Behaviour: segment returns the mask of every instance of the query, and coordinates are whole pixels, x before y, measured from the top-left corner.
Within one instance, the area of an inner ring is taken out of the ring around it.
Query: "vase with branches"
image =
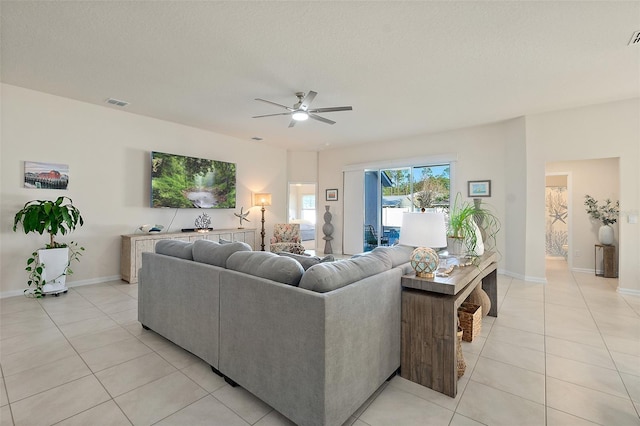
[[[599,202],[589,195],[587,193],[584,203],[587,213],[591,219],[599,221],[601,225],[598,231],[598,238],[601,244],[608,245],[613,244],[614,238],[614,232],[611,225],[616,223],[619,215],[619,201],[615,201],[615,203],[609,199],[605,199],[604,203],[600,206]]]
[[[609,199],[605,199],[604,204],[599,206],[599,202],[589,195],[586,194],[584,204],[586,208],[586,211],[591,218],[600,221],[604,225],[611,225],[616,223],[619,215],[619,201],[613,202]]]

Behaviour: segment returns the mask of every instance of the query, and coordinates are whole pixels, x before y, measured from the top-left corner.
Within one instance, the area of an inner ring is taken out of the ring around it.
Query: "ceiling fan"
[[[278,107],[286,109],[288,112],[279,113],[255,116],[252,118],[258,118],[282,115],[291,115],[292,119],[288,127],[294,127],[297,121],[304,121],[310,118],[325,123],[333,125],[336,122],[320,116],[316,113],[323,113],[341,111],[348,111],[352,110],[352,106],[332,107],[309,109],[310,105],[318,93],[310,90],[309,93],[299,92],[296,93],[298,100],[292,107],[285,106],[274,102],[259,98],[255,98],[255,100],[278,106]]]

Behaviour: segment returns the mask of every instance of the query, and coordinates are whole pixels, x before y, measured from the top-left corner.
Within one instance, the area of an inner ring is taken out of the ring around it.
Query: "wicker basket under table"
[[[482,307],[479,305],[466,302],[463,302],[458,309],[458,314],[460,326],[463,330],[463,335],[462,339],[467,342],[472,342],[475,337],[480,334],[482,323]]]

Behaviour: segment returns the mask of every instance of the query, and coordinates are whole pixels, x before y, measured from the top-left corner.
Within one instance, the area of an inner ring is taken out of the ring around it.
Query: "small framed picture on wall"
[[[480,180],[478,181],[468,181],[468,198],[485,197],[491,197],[491,180]]]
[[[338,189],[327,189],[326,192],[326,201],[338,201]]]

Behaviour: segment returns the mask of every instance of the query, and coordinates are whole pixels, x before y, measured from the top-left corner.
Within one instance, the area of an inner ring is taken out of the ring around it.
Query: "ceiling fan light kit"
[[[316,114],[319,113],[323,113],[343,111],[352,111],[352,106],[315,108],[317,109],[308,109],[311,103],[318,93],[310,90],[306,95],[304,92],[297,92],[296,95],[298,99],[296,103],[291,108],[274,102],[259,98],[255,98],[255,100],[267,103],[287,110],[287,112],[270,114],[255,116],[252,118],[259,118],[283,115],[290,115],[292,119],[288,127],[294,127],[297,121],[304,121],[310,118],[328,124],[335,124],[335,121],[330,120]]]
[[[298,121],[304,121],[308,119],[309,117],[308,113],[307,113],[303,111],[297,111],[292,113],[292,119]]]

